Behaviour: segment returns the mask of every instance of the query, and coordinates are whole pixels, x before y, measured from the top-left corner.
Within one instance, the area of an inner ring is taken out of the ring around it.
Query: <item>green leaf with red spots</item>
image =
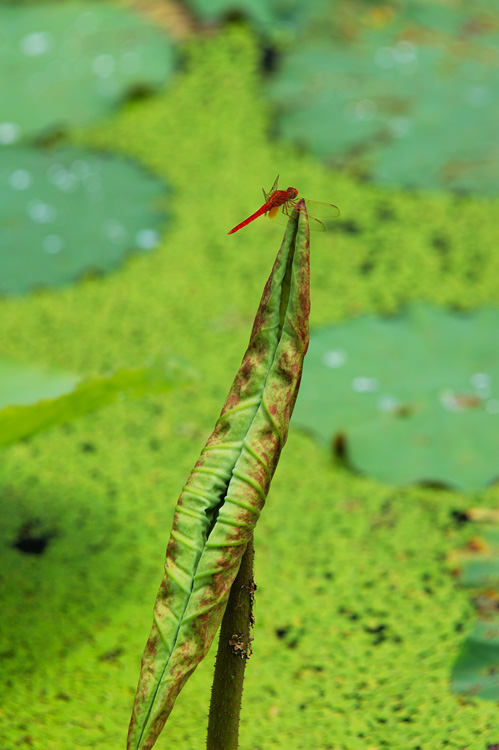
[[[221,621],[232,584],[238,571],[241,559],[264,504],[281,451],[287,437],[288,427],[300,383],[303,363],[309,340],[309,235],[307,213],[300,211],[290,218],[280,250],[262,296],[247,350],[214,430],[188,480],[178,501],[166,555],[165,572],[154,609],[153,626],[144,652],[140,677],[128,737],[128,750],[150,750],[159,735],[185,682],[208,651]]]

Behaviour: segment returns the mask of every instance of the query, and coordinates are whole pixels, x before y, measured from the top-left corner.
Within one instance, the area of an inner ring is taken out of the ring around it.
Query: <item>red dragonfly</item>
[[[279,175],[278,175],[268,193],[263,190],[265,202],[256,212],[228,232],[229,235],[244,227],[263,214],[267,214],[270,219],[285,225],[293,209],[297,206],[298,200],[298,192],[296,188],[288,186],[287,190],[277,190]],[[320,202],[305,200],[309,223],[310,230],[321,231],[325,231],[325,225],[316,217],[329,218],[334,218],[340,216],[340,211],[335,205]]]

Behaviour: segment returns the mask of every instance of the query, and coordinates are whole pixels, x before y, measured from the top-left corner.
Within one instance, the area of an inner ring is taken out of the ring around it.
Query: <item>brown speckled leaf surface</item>
[[[261,299],[247,350],[216,425],[178,500],[166,556],[165,571],[154,609],[153,625],[145,648],[128,738],[128,750],[148,750],[152,748],[170,713],[177,696],[188,678],[207,653],[222,619],[231,586],[239,568],[241,558],[263,507],[287,433],[301,378],[303,362],[309,343],[309,234],[307,212],[299,211],[290,218],[281,247]]]

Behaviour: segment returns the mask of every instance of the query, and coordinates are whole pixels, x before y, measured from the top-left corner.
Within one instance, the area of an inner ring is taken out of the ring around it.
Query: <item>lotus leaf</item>
[[[313,332],[301,389],[293,419],[294,425],[310,431],[324,443],[345,449],[348,463],[358,471],[395,484],[422,482],[445,484],[463,490],[479,489],[499,477],[499,359],[497,347],[499,310],[485,309],[467,315],[448,312],[421,303],[390,319],[365,316]]]
[[[1,358],[0,363],[0,410],[10,405],[25,405],[43,399],[53,398],[71,390],[79,379],[77,375],[51,369],[29,365]]]
[[[28,438],[41,431],[73,420],[89,412],[107,405],[123,395],[138,397],[148,393],[165,391],[189,383],[195,374],[185,365],[173,359],[167,360],[157,358],[144,365],[132,368],[122,368],[106,375],[85,378],[54,370],[0,359],[0,448],[17,441]]]
[[[0,3],[0,99],[2,103],[0,118],[0,144],[9,145],[27,137],[89,122],[112,111],[128,93],[156,88],[164,84],[172,73],[174,65],[174,49],[166,36],[140,16],[116,4],[107,2],[91,3],[73,2],[22,6]]]
[[[157,245],[164,216],[166,189],[161,181],[122,158],[109,158],[73,146],[39,152],[24,146],[0,150],[0,223],[3,228],[0,241],[0,294],[23,293],[34,287],[60,285],[73,280],[85,272],[109,270],[117,266],[125,254],[133,250],[148,251]]]
[[[451,561],[462,585],[470,588],[473,594],[473,602],[478,615],[472,631],[465,640],[453,668],[452,677],[452,688],[456,693],[497,701],[499,697],[499,529],[495,526],[484,526],[470,542],[467,550],[453,553]]]
[[[499,83],[496,72],[499,61],[499,24],[484,11],[448,12],[431,4],[412,3],[400,16],[386,7],[384,16],[376,18],[373,9],[365,9],[360,23],[331,14],[320,32],[315,31],[310,42],[304,29],[303,41],[284,54],[278,75],[269,87],[269,96],[279,112],[279,130],[282,135],[331,163],[357,168],[379,182],[415,187],[441,187],[492,194],[497,192],[499,156],[496,134]],[[460,43],[456,43],[453,33],[459,35]]]
[[[312,23],[315,18],[326,12],[330,5],[329,0],[309,0],[305,3],[297,0],[227,0],[187,0],[187,4],[194,13],[205,22],[215,22],[235,14],[243,15],[257,28],[273,39],[287,38],[292,34]]]
[[[457,693],[497,701],[499,697],[499,618],[496,618],[495,622],[479,621],[475,624],[474,629],[463,645],[462,649],[453,669],[452,689]]]
[[[303,362],[309,342],[310,279],[309,264],[309,228],[304,203],[290,217],[281,247],[262,295],[247,350],[216,425],[179,497],[166,554],[165,571],[156,600],[151,631],[145,648],[129,731],[127,749],[132,750],[150,750],[154,745],[184,684],[208,651],[222,619],[241,561],[265,502],[280,455],[287,438],[289,422],[300,384]],[[232,736],[231,748],[236,746],[237,737]]]

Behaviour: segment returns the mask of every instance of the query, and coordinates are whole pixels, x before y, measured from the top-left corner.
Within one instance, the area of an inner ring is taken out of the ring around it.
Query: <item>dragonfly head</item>
[[[298,191],[296,188],[292,187],[288,187],[287,190],[288,195],[290,199],[294,199],[298,195]]]

